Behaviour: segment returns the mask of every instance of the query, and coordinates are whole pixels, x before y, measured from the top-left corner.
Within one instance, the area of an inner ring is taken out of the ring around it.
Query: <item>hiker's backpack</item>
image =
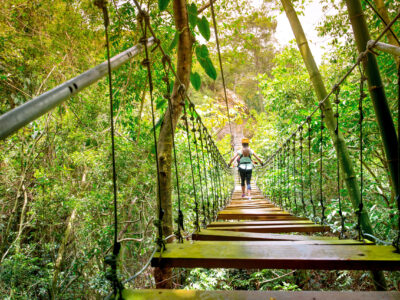
[[[251,154],[248,156],[244,156],[243,153],[240,156],[239,160],[239,164],[250,164],[252,163]]]

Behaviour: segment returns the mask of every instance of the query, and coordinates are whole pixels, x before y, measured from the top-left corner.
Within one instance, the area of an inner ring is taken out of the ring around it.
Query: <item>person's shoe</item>
[[[245,194],[242,194],[242,198],[245,198]]]

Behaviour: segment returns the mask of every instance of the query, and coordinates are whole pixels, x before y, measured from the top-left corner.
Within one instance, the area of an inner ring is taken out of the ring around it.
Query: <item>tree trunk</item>
[[[160,130],[158,145],[158,157],[160,169],[160,192],[161,204],[164,214],[162,224],[164,236],[170,236],[173,232],[173,223],[171,193],[172,192],[171,183],[172,142],[171,134],[173,129],[174,132],[182,111],[182,100],[178,90],[180,87],[178,80],[175,80],[171,97],[172,111],[172,129],[171,127],[170,112],[168,107]],[[185,0],[174,0],[173,5],[175,23],[177,32],[180,32],[177,53],[177,75],[187,90],[189,87],[191,66],[192,62],[192,38],[189,29],[187,13]],[[156,288],[172,288],[172,283],[171,279],[172,273],[170,268],[156,268],[154,272],[156,283]]]
[[[335,133],[336,125],[336,121],[334,116],[330,99],[327,99],[322,107],[325,117],[325,122],[336,151],[336,155],[339,157],[340,167],[344,177],[346,185],[352,204],[354,210],[358,210],[359,205],[361,201],[359,184],[358,184],[352,161],[342,134],[339,132],[337,137]],[[290,0],[281,0],[282,3],[288,18],[298,46],[307,69],[313,86],[319,100],[320,101],[326,98],[327,92],[320,73],[312,54],[302,27],[300,22]],[[373,230],[366,209],[364,208],[361,214],[361,225],[364,232],[373,234]],[[374,278],[377,283],[376,285],[379,290],[379,286],[386,285],[384,279],[382,283],[382,276],[377,276],[374,273]]]
[[[399,195],[400,189],[398,177],[398,139],[383,86],[377,62],[374,54],[368,53],[366,58],[363,62],[364,69],[366,73],[369,89],[370,96],[373,103],[374,108],[383,143],[392,181],[392,186],[396,195]],[[365,20],[360,1],[358,0],[346,0],[346,3],[358,50],[360,53],[366,50],[367,44],[370,39],[368,28]]]
[[[398,164],[398,141],[394,125],[386,97],[379,71],[378,65],[374,54],[368,53],[367,58],[363,62],[364,69],[368,80],[369,91],[374,108],[382,139],[389,167],[392,184],[395,194],[395,195],[399,195]],[[358,50],[360,53],[366,50],[367,43],[370,39],[368,28],[363,13],[361,4],[359,0],[346,0],[350,20],[353,30]],[[384,278],[383,273],[378,274],[374,272],[374,279],[379,282],[376,285],[378,290],[387,290],[386,282],[382,281]],[[379,274],[380,279],[376,279]]]
[[[20,252],[21,244],[21,239],[22,233],[24,229],[25,218],[26,210],[28,202],[28,197],[26,189],[24,184],[23,183],[22,188],[24,196],[24,200],[23,205],[21,211],[20,217],[19,228],[17,236],[15,243],[15,252],[18,253]]]
[[[65,251],[66,246],[70,238],[70,236],[72,229],[74,220],[76,216],[76,212],[77,210],[75,207],[72,212],[69,218],[65,232],[64,237],[60,246],[55,264],[54,269],[53,277],[52,281],[51,290],[52,299],[56,299],[57,297],[57,286],[58,276],[61,269],[61,265],[64,257]]]

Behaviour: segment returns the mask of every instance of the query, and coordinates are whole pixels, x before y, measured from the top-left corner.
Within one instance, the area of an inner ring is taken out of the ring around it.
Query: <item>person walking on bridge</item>
[[[252,155],[259,161],[262,166],[263,164],[262,160],[255,154],[253,150],[249,148],[249,138],[242,138],[242,149],[238,151],[230,161],[229,166],[238,158],[238,168],[241,180],[242,198],[246,197],[246,184],[247,186],[247,195],[250,200],[251,197],[251,180],[253,165],[255,163],[252,159]]]

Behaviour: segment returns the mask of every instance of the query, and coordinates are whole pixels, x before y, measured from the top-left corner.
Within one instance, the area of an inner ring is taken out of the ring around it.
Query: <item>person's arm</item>
[[[238,154],[236,154],[230,161],[228,165],[229,167],[235,159],[240,155]]]
[[[261,159],[254,153],[253,152],[254,157],[259,161],[262,166],[263,164],[263,163]]]

